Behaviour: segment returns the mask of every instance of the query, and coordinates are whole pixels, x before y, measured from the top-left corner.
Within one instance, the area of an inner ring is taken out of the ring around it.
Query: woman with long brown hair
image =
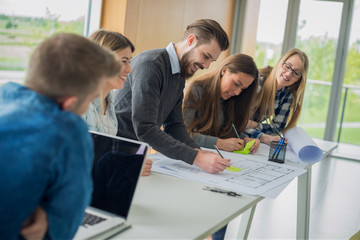
[[[257,86],[258,72],[256,65],[250,56],[243,54],[235,54],[226,58],[216,69],[197,78],[191,83],[185,95],[183,107],[183,115],[185,124],[193,139],[199,146],[211,148],[215,145],[220,149],[227,151],[232,151],[241,149],[244,145],[244,141],[252,140],[243,135],[239,136],[245,140],[238,138],[233,126],[235,126],[236,131],[240,133],[244,130],[250,118],[251,105],[253,100]],[[252,151],[256,151],[259,146],[260,141],[257,141]]]

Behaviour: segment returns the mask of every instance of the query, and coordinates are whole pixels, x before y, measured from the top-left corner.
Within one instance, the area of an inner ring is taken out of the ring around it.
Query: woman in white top
[[[122,68],[118,78],[114,80],[107,81],[98,98],[94,99],[89,106],[87,113],[83,117],[87,123],[90,130],[105,133],[112,135],[117,135],[118,123],[115,113],[114,98],[114,91],[122,89],[128,75],[132,70],[130,63],[133,53],[135,49],[134,46],[128,38],[119,33],[100,29],[92,34],[89,38],[100,45],[113,51],[118,57],[122,63]],[[149,158],[145,162],[142,174],[143,176],[151,174],[150,173],[152,162]]]

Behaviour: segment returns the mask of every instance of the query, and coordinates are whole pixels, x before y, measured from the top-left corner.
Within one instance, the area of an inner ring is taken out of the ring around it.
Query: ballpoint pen
[[[216,145],[214,145],[214,146],[218,153],[222,158],[224,158],[220,152],[220,151]]]
[[[281,133],[280,132],[277,128],[273,121],[271,119],[270,124],[270,126],[275,129],[275,130],[280,137],[283,138],[284,138],[283,134]]]
[[[284,143],[284,140],[286,139],[282,138],[281,138],[271,158],[271,160],[274,160],[278,158],[279,154]]]
[[[222,158],[224,159],[223,155],[220,153],[220,151],[216,145],[214,145],[214,146],[218,153],[221,157]],[[231,165],[229,162],[226,169],[228,169],[232,166]]]

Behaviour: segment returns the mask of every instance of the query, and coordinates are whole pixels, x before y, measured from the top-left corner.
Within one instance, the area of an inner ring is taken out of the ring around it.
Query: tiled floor
[[[313,166],[312,179],[311,207],[310,220],[310,239],[348,239],[353,235],[360,230],[360,161],[332,157],[320,161]],[[258,204],[249,235],[249,239],[296,239],[296,212],[297,190],[297,180],[293,180],[288,186],[276,199],[265,199]],[[355,150],[355,154],[360,156],[360,151]]]

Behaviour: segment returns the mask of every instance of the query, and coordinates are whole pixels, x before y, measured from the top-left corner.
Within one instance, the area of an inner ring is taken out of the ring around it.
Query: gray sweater
[[[185,86],[185,80],[178,74],[172,74],[172,70],[168,53],[165,49],[156,49],[143,52],[132,59],[131,67],[132,71],[129,75],[124,85],[124,89],[116,92],[115,101],[115,108],[118,121],[118,136],[139,140],[148,143],[156,150],[168,157],[185,161],[190,164],[192,164],[198,152],[193,148],[198,147],[188,134],[185,127],[182,116],[182,112],[183,90]],[[164,132],[159,128],[164,126]]]

